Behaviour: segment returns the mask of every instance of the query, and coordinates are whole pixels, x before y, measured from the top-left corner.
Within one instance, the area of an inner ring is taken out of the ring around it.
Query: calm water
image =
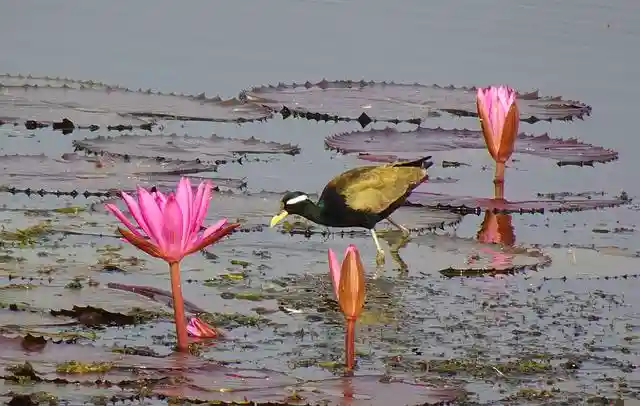
[[[581,122],[522,124],[522,130],[566,138],[573,137],[620,151],[620,160],[591,168],[557,168],[553,162],[526,157],[508,173],[507,194],[512,199],[533,198],[536,192],[603,190],[614,195],[624,189],[632,198],[639,195],[638,171],[637,98],[640,90],[637,79],[638,53],[634,51],[640,38],[640,16],[630,0],[605,3],[592,0],[545,1],[507,0],[429,2],[405,0],[395,2],[348,0],[194,1],[178,5],[167,1],[43,2],[24,0],[17,2],[3,1],[0,16],[0,71],[99,80],[131,87],[232,97],[250,86],[270,83],[328,79],[378,80],[463,85],[505,83],[522,90],[539,89],[542,95],[558,95],[592,105],[592,116]],[[276,118],[265,124],[236,125],[189,123],[183,126],[171,123],[167,129],[180,133],[258,138],[300,144],[303,154],[267,165],[223,166],[220,176],[247,176],[250,190],[299,189],[317,193],[331,176],[362,161],[325,152],[322,139],[329,133],[357,128],[349,124],[328,125]],[[640,242],[633,236],[601,235],[590,232],[595,226],[614,227],[618,223],[633,228],[640,220],[636,210],[626,208],[559,216],[513,216],[518,242],[544,244],[592,244],[640,250]],[[297,266],[311,273],[324,273],[324,251],[328,245],[341,250],[347,241],[290,239],[264,232],[230,244],[235,251],[224,254],[242,256],[267,245],[281,263],[271,266],[275,275],[296,274]],[[433,190],[447,193],[485,195],[490,191],[491,171],[478,171],[479,166],[493,164],[485,151],[456,151],[438,154],[434,158],[472,161],[475,166],[450,173],[436,168],[434,175],[461,177],[458,185],[433,185]],[[635,272],[635,260],[605,256],[589,251],[578,254],[578,267],[569,267],[565,249],[548,251],[557,261],[545,271],[552,275],[597,274]],[[68,153],[71,139],[87,137],[79,133],[65,138],[42,131],[34,140],[18,139],[0,144],[1,153]],[[412,272],[435,273],[428,263],[446,265],[449,258],[430,248],[442,243],[428,241],[410,243],[403,256]],[[152,263],[146,275],[136,282],[163,286],[163,265]],[[472,128],[477,126],[476,119],[452,119],[445,117],[426,124]],[[208,310],[234,305],[204,298],[198,289],[190,297]],[[457,294],[486,293],[486,285],[459,287],[434,281]],[[458,236],[472,237],[478,226],[478,219],[466,219],[457,229]],[[202,271],[200,280],[224,270],[210,269],[201,258],[190,260],[189,266]],[[371,241],[363,239],[357,241],[364,255],[374,256]],[[526,289],[527,281],[510,282],[498,289]],[[478,385],[484,399],[497,399],[490,388]],[[370,371],[385,372],[380,363],[371,362]],[[618,316],[620,320],[637,311],[637,306]],[[285,255],[293,243],[298,251]]]

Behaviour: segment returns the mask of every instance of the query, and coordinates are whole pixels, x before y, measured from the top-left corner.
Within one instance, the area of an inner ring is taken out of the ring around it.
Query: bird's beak
[[[270,222],[270,227],[273,227],[281,221],[286,217],[287,217],[289,213],[285,210],[281,210],[277,215],[273,216]]]

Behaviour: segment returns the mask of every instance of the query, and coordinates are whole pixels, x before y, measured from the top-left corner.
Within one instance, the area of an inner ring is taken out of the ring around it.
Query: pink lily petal
[[[134,224],[113,204],[105,204],[105,208],[107,209],[117,217],[131,232],[138,236],[143,237],[139,232]]]
[[[328,258],[330,274],[335,295],[338,301],[338,291],[341,273],[341,264],[339,263],[335,254],[331,249],[328,249]]]
[[[182,177],[178,185],[176,196],[176,200],[182,214],[181,231],[181,239],[180,243],[181,247],[186,248],[188,242],[189,242],[192,231],[192,213],[191,213],[193,202],[193,196],[191,184],[188,178]]]
[[[227,219],[223,218],[214,224],[205,229],[202,235],[199,239],[205,239],[209,236],[213,234],[221,228],[227,223]]]
[[[153,197],[146,189],[139,188],[139,197],[141,214],[149,228],[149,237],[155,245],[159,247],[161,251],[166,251],[167,245],[163,237],[163,216]]]
[[[164,205],[166,204],[167,196],[162,193],[162,192],[157,191],[152,193],[152,195],[157,205],[162,212],[164,209]]]
[[[198,232],[202,225],[208,209],[210,202],[212,191],[212,183],[207,180],[202,182],[199,186],[197,196],[201,197],[197,200],[198,204],[197,209],[194,214],[193,232]]]
[[[128,208],[130,213],[135,220],[138,224],[141,229],[149,236],[149,228],[144,218],[141,213],[140,207],[137,201],[132,196],[125,192],[120,193]]]
[[[183,214],[179,205],[176,199],[173,195],[169,195],[165,206],[162,236],[166,246],[164,250],[167,257],[178,260],[182,258],[184,251],[182,244],[183,234],[182,236],[183,224]]]
[[[215,338],[219,336],[218,332],[202,321],[196,317],[190,317],[187,327],[187,331],[191,336],[201,338]]]

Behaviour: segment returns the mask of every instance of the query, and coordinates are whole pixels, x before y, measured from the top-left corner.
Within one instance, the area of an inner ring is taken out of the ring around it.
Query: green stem
[[[188,352],[188,339],[184,309],[184,303],[181,288],[180,266],[178,262],[170,262],[170,270],[171,284],[173,304],[175,325],[176,325],[177,345],[178,352]]]

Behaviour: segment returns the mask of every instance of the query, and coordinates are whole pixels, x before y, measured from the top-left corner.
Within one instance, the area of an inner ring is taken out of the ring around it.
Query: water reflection
[[[491,255],[491,259],[490,266],[494,272],[499,272],[513,268],[513,256],[507,248],[513,247],[516,238],[514,228],[512,224],[512,215],[504,213],[495,213],[487,209],[484,214],[484,218],[476,235],[476,239],[480,242],[487,244],[498,244],[502,246],[500,250],[493,247],[483,247],[478,250]],[[474,258],[467,261],[471,265],[475,260]]]
[[[527,251],[515,246],[516,240],[515,230],[512,221],[512,214],[497,212],[490,210],[485,210],[478,230],[473,238],[461,238],[453,236],[442,236],[436,235],[428,237],[432,244],[442,244],[445,251],[451,253],[453,243],[455,251],[459,252],[464,261],[462,267],[456,266],[453,270],[441,271],[470,276],[472,274],[497,274],[511,272],[523,266],[514,264],[515,259],[518,254],[527,255]],[[409,267],[401,255],[402,251],[412,239],[421,237],[412,237],[406,238],[399,232],[392,230],[380,233],[380,237],[388,243],[390,256],[397,267],[396,269],[402,271],[408,271]]]

